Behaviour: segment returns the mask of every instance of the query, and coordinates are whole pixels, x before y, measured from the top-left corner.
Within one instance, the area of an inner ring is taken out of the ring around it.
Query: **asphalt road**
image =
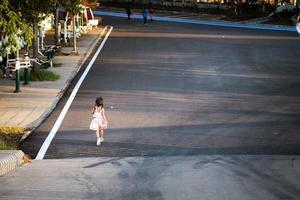
[[[280,155],[299,155],[300,137],[299,133],[300,123],[300,70],[299,66],[300,56],[300,39],[294,33],[209,26],[162,22],[154,22],[144,26],[141,20],[129,21],[123,18],[104,17],[104,23],[114,26],[113,31],[82,85],[64,120],[44,158],[113,157],[140,156],[176,156],[225,154],[236,155],[244,154],[249,155],[267,154]],[[53,125],[74,85],[78,79],[77,76],[66,94],[50,117],[22,144],[21,149],[34,158]],[[99,96],[103,96],[110,127],[105,132],[105,141],[100,147],[96,147],[96,135],[88,129],[91,118],[91,113],[95,98]]]
[[[300,195],[299,147],[300,107],[300,67],[300,39],[294,33],[230,28],[162,22],[154,22],[144,26],[141,20],[129,21],[123,18],[104,17],[104,23],[115,26],[113,31],[82,85],[53,141],[43,160],[35,160],[0,178],[0,199],[75,199],[170,200],[225,200],[255,200],[259,199],[276,200],[287,199],[298,200]],[[45,122],[22,144],[21,148],[34,158],[58,116],[80,76],[81,70],[73,82],[58,106]],[[109,121],[109,128],[105,133],[105,141],[100,147],[96,147],[96,135],[88,129],[94,100],[98,95],[104,98],[106,111]]]

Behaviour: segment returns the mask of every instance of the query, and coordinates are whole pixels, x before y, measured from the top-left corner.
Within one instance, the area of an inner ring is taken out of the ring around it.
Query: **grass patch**
[[[24,127],[0,127],[0,134],[23,134],[26,130]]]
[[[55,81],[59,79],[60,77],[60,75],[53,71],[49,69],[41,69],[37,71],[38,72],[32,70],[30,73],[30,76],[29,80],[32,81]],[[20,77],[21,80],[24,80],[24,74],[22,73]]]
[[[7,138],[2,136],[1,134],[0,137],[0,150],[15,150],[17,149],[18,141],[13,140],[11,139],[7,139]]]
[[[40,69],[39,71],[35,72],[36,71],[31,71],[30,76],[30,80],[33,81],[55,81],[59,79],[60,77],[60,75],[55,72],[51,70],[45,69]]]
[[[13,150],[17,149],[18,143],[23,135],[25,133],[26,129],[22,127],[0,127],[0,150]]]

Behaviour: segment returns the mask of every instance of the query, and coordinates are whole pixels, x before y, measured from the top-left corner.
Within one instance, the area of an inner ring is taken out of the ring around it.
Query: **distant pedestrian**
[[[99,146],[104,140],[104,129],[106,129],[108,124],[107,119],[105,113],[103,99],[102,97],[98,97],[95,102],[95,106],[94,106],[92,114],[93,114],[93,118],[90,124],[90,129],[96,131],[97,141],[96,145]]]
[[[10,59],[15,59],[15,56],[14,53],[10,54],[1,58],[3,59],[0,61],[2,73],[3,73],[3,77],[6,78],[7,76],[7,72],[9,73],[9,77],[12,78],[12,71],[8,69],[8,68],[7,64],[8,65],[7,61],[8,57]]]
[[[145,25],[147,23],[148,11],[147,7],[145,5],[142,11],[142,14],[144,22]]]
[[[150,1],[147,6],[149,12],[150,20],[153,21],[153,18],[152,17],[154,12],[154,8],[152,2]]]
[[[0,60],[0,64],[3,75],[4,78],[6,78],[6,62],[5,59],[6,61],[5,57],[7,56],[3,57],[1,56]]]
[[[298,12],[298,15],[296,23],[296,30],[297,30],[299,37],[300,35],[300,9]]]
[[[128,20],[132,19],[130,17],[132,13],[130,3],[128,3],[126,7],[126,14],[127,12]]]

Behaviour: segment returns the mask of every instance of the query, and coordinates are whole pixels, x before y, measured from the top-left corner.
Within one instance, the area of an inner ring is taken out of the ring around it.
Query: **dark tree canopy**
[[[9,0],[0,0],[0,54],[1,56],[5,56],[9,53],[14,52],[22,47],[26,44],[26,45],[30,45],[31,44],[32,36],[33,38],[32,30],[24,20],[21,12],[16,12],[10,4]]]

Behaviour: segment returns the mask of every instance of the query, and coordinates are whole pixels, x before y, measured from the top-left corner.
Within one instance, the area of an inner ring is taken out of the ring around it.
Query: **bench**
[[[15,59],[8,59],[7,62],[7,69],[11,71],[19,70],[20,69],[24,68],[28,68],[32,66],[31,61],[32,60],[28,57],[24,57],[26,58],[19,58],[19,60]]]

